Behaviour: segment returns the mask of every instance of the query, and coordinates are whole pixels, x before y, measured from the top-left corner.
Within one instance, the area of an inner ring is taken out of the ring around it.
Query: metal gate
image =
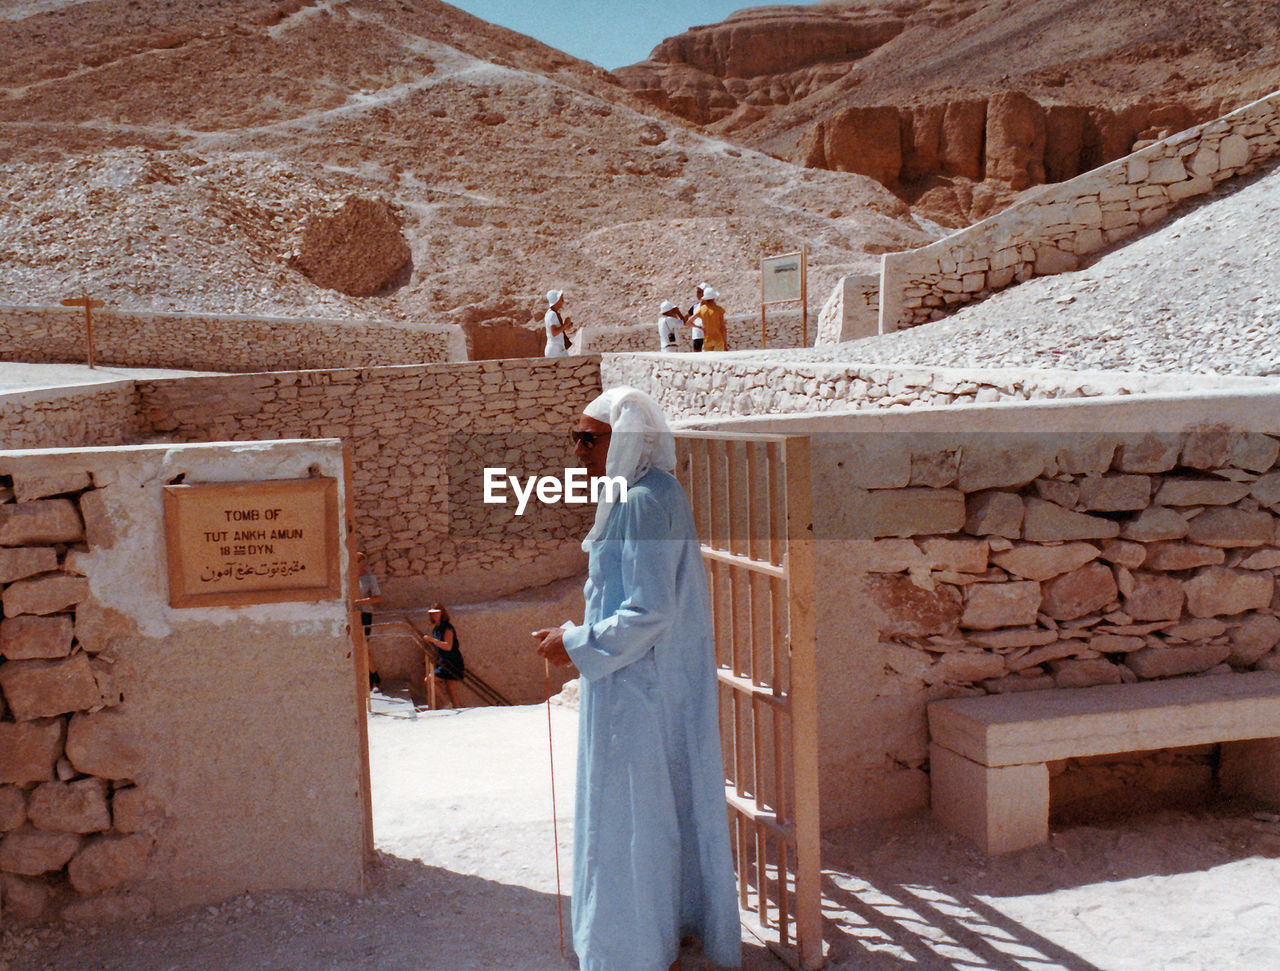
[[[708,577],[714,620],[726,786],[741,908],[754,916],[753,929],[795,968],[812,969],[823,964],[821,918],[812,529],[809,483],[809,441],[806,437],[694,432],[677,432],[677,473],[692,503]]]

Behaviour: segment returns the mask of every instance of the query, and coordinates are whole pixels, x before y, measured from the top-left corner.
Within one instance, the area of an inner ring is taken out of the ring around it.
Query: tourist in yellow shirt
[[[702,350],[707,351],[723,351],[727,349],[725,318],[725,312],[716,302],[719,293],[713,288],[706,288],[702,295],[702,301],[696,309],[694,316],[698,318],[705,335]]]

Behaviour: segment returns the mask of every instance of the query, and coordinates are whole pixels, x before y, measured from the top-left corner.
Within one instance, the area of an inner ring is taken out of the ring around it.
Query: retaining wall
[[[1280,95],[1280,91],[1203,125],[1196,126],[1066,182],[1049,186],[998,214],[922,248],[883,256],[880,290],[879,333],[887,333],[941,318],[949,311],[1035,275],[1053,274],[1077,268],[1081,257],[1114,244],[1165,218],[1175,204],[1210,191],[1217,183],[1248,172],[1280,152]]]
[[[315,602],[176,609],[169,606],[162,490],[177,477],[187,483],[329,476],[340,483],[335,530],[342,521],[342,445],[333,441],[0,453],[0,575],[4,620],[0,624],[0,884],[5,922],[54,918],[89,923],[168,911],[256,890],[362,890],[371,840],[363,696],[343,597]],[[337,564],[345,587],[350,570],[344,549]]]
[[[134,312],[104,308],[93,313],[95,362],[125,366],[236,372],[351,367],[468,359],[466,339],[460,326],[342,319],[306,319],[229,315]],[[86,360],[84,311],[78,308],[9,306],[0,308],[0,359],[41,363],[80,363]]]
[[[47,448],[131,444],[143,433],[133,381],[119,381],[105,384],[14,392],[0,392],[0,448]]]
[[[815,346],[824,346],[876,335],[879,331],[880,274],[848,275],[839,281],[821,310]]]
[[[560,474],[571,455],[567,431],[588,400],[600,392],[598,357],[533,359],[323,371],[302,371],[137,381],[142,423],[152,434],[176,441],[236,441],[281,438],[340,438],[351,447],[355,531],[390,604],[419,602],[427,596],[456,601],[484,599],[580,573],[586,562],[578,544],[590,525],[590,506],[531,502],[523,515],[517,515],[514,500],[502,505],[483,503],[484,467],[507,467],[510,475]]]
[[[699,428],[811,435],[816,575],[821,577],[817,617],[821,792],[824,827],[919,810],[928,806],[928,701],[963,695],[1066,688],[1176,676],[1209,676],[1262,668],[1280,671],[1280,533],[1280,392],[1000,405],[979,408],[701,422]],[[1112,802],[1144,781],[1183,786],[1207,782],[1207,755],[1165,752],[1093,780],[1107,779]],[[1052,766],[1056,796],[1078,799],[1089,789],[1069,764]]]
[[[828,363],[779,359],[762,352],[747,354],[725,353],[677,356],[657,354],[608,355],[600,363],[604,386],[630,385],[643,389],[660,402],[670,419],[826,412],[1123,395],[1143,393],[1275,386],[1272,379],[1010,369],[910,368],[878,364]]]
[[[581,352],[586,353],[658,352],[657,312],[652,323],[601,328],[588,325],[583,328]],[[765,337],[768,348],[795,348],[805,346],[803,318],[798,304],[767,308]],[[726,329],[730,347],[737,350],[757,349],[761,348],[761,331],[758,307],[753,313],[729,316],[726,320]],[[811,346],[819,331],[819,313],[811,306],[808,323],[808,339]],[[682,324],[678,326],[679,352],[692,352],[687,326]]]

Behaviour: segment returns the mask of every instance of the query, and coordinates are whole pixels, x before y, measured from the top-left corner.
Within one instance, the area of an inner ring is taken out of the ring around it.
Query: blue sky
[[[745,0],[447,0],[454,6],[483,19],[533,37],[549,45],[608,69],[612,69],[642,60],[663,39],[681,33],[690,26],[717,23],[736,10],[763,5]],[[814,0],[791,0],[804,5]]]

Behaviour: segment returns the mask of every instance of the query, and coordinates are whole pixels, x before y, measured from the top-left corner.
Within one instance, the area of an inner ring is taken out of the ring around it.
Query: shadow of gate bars
[[[813,534],[810,495],[809,442],[808,437],[681,431],[676,433],[677,474],[692,503],[710,590],[718,670],[721,733],[740,908],[751,915],[747,926],[794,968],[813,969],[823,965],[819,838],[815,640],[813,610]]]

